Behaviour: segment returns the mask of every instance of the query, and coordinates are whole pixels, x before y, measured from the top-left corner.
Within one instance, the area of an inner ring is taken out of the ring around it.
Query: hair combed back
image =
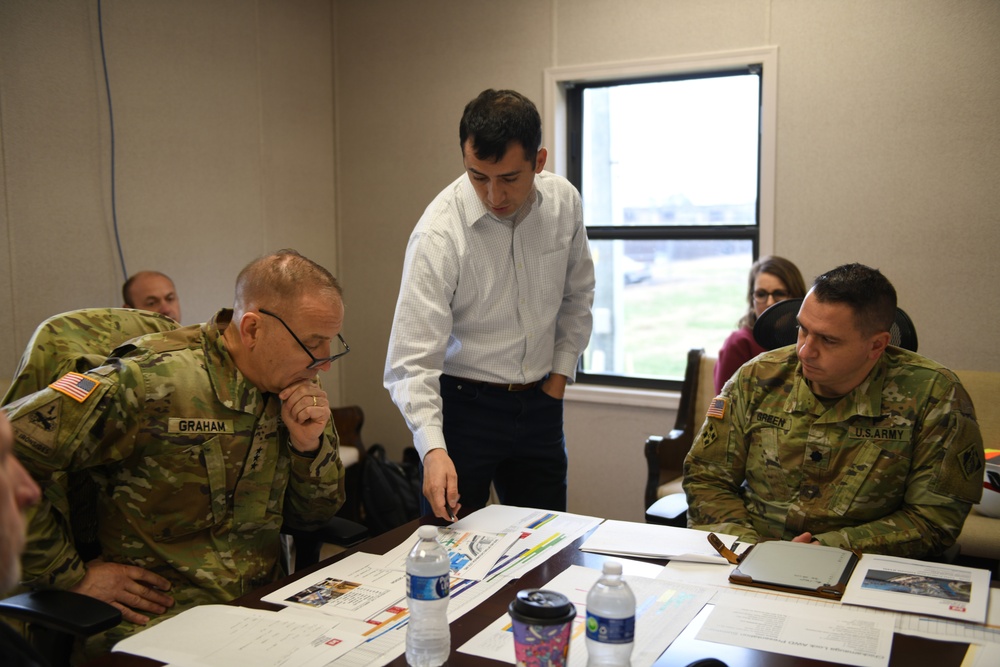
[[[526,159],[534,164],[541,144],[542,132],[540,115],[535,105],[529,99],[513,90],[499,90],[487,89],[466,105],[460,124],[460,147],[462,151],[470,138],[475,156],[481,160],[500,161],[504,156],[511,141],[520,142],[524,150]]]
[[[791,261],[782,257],[769,255],[760,258],[754,262],[749,273],[747,299],[749,308],[737,325],[741,328],[746,327],[753,327],[757,318],[753,295],[756,279],[762,273],[770,274],[780,279],[786,287],[790,298],[803,298],[807,292],[805,282],[798,267]]]
[[[853,310],[857,326],[863,334],[868,335],[890,331],[897,311],[897,296],[893,285],[879,270],[857,263],[853,263],[840,266],[819,276],[815,279],[812,291],[818,301],[822,303],[845,303]]]
[[[261,307],[279,309],[281,304],[293,303],[305,294],[310,293],[342,298],[342,289],[338,281],[328,270],[292,249],[283,249],[274,253],[260,257],[246,266],[237,277],[234,308],[238,316],[255,307]]]

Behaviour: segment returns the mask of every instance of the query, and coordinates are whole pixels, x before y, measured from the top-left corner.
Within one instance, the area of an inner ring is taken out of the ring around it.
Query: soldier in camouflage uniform
[[[104,649],[148,623],[197,604],[226,602],[277,578],[281,524],[307,529],[325,522],[343,504],[343,469],[326,394],[316,381],[317,371],[329,368],[344,318],[339,284],[327,271],[293,251],[281,251],[250,263],[238,277],[234,310],[223,309],[208,323],[135,339],[117,350],[105,365],[84,374],[70,373],[48,387],[7,407],[15,433],[18,456],[44,489],[52,475],[71,470],[86,470],[98,481],[100,559],[82,562],[65,527],[69,519],[53,504],[42,501],[28,534],[33,557],[23,560],[25,584],[67,588],[108,601],[123,611],[125,622],[92,641],[88,654]]]
[[[857,264],[842,266],[818,278],[798,311],[799,333],[797,344],[764,354],[740,368],[715,400],[685,462],[684,477],[690,527],[736,535],[745,542],[775,539],[817,543],[905,557],[935,557],[954,543],[970,508],[981,496],[984,459],[982,439],[970,398],[952,371],[914,353],[888,345],[889,331],[896,308],[895,290],[879,271]]]
[[[114,349],[129,340],[145,334],[169,331],[179,328],[177,322],[158,313],[120,308],[93,308],[66,312],[49,318],[37,327],[27,346],[10,387],[0,403],[5,405],[42,389],[68,372],[74,371],[82,373],[100,366]],[[71,527],[75,545],[86,560],[100,553],[97,543],[96,485],[84,470],[53,475],[46,487],[46,497],[65,516],[69,516],[69,507],[73,508]],[[29,552],[28,558],[46,555]]]

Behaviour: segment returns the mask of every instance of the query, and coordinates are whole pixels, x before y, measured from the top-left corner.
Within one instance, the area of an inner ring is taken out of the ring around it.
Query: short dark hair
[[[460,124],[460,149],[464,152],[466,141],[471,139],[473,152],[478,159],[496,161],[503,158],[511,141],[517,141],[522,145],[526,159],[534,165],[541,145],[542,132],[540,115],[534,103],[516,91],[487,89],[466,105]]]
[[[895,289],[888,279],[878,270],[858,263],[853,263],[840,266],[817,277],[814,282],[812,292],[820,303],[845,303],[854,311],[856,326],[866,336],[889,331],[895,318],[897,307],[897,297]]]

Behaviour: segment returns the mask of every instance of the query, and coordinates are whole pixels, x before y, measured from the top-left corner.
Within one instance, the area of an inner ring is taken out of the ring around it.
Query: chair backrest
[[[762,313],[757,319],[753,328],[753,336],[757,343],[767,350],[794,344],[797,339],[797,315],[803,299],[796,298],[777,302]],[[917,351],[918,341],[916,331],[912,321],[905,311],[897,307],[897,312],[890,330],[890,344],[915,352]]]
[[[645,455],[647,460],[648,475],[645,493],[646,508],[657,500],[659,486],[669,480],[679,478],[683,470],[683,462],[704,419],[709,403],[715,396],[713,374],[717,358],[706,354],[701,348],[689,351],[674,428],[666,438],[652,437],[646,441]]]
[[[332,416],[340,441],[340,456],[345,469],[345,503],[337,515],[361,523],[362,517],[360,497],[361,477],[366,450],[361,437],[361,430],[364,423],[364,415],[360,406],[351,405],[332,408]]]

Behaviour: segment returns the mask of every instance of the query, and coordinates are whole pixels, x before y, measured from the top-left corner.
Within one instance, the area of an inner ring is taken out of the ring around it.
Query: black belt
[[[513,392],[526,391],[534,388],[543,382],[543,380],[522,384],[512,383],[498,383],[462,378],[451,375],[447,376],[461,383],[465,383],[476,386],[483,386]]]

